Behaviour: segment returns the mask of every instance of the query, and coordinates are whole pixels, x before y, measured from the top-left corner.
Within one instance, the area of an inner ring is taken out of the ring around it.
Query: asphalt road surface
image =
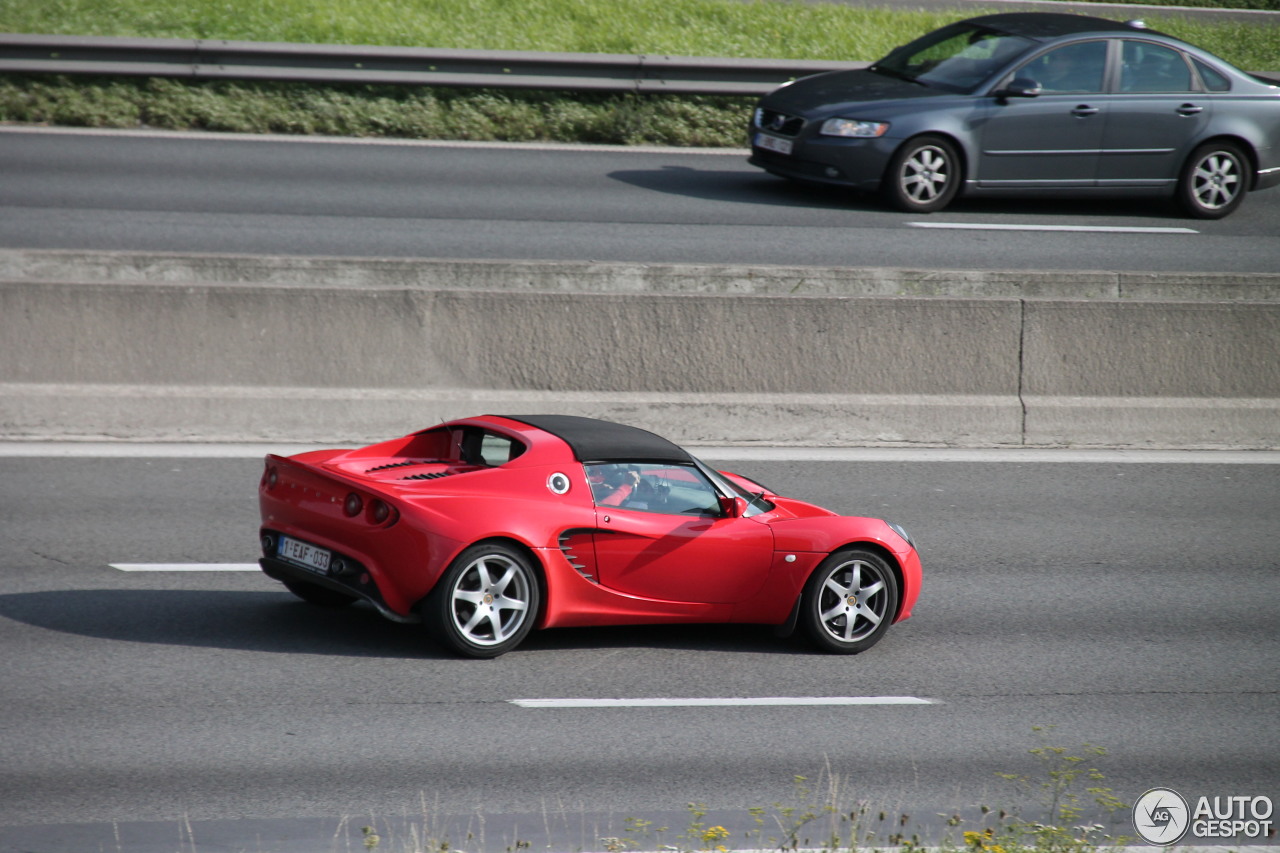
[[[661,627],[560,630],[536,634],[520,649],[494,661],[461,661],[439,651],[416,626],[389,624],[363,605],[335,613],[303,604],[258,572],[119,570],[119,564],[248,564],[256,558],[256,458],[16,458],[0,447],[0,851],[363,851],[360,826],[375,826],[386,850],[415,850],[414,833],[465,850],[503,850],[525,840],[537,848],[601,850],[606,836],[627,836],[652,849],[698,822],[732,827],[731,846],[744,847],[752,806],[771,816],[757,840],[779,835],[772,818],[791,803],[868,810],[863,828],[940,838],[946,814],[965,819],[954,831],[981,825],[980,807],[1035,809],[1036,798],[996,775],[1015,772],[1044,782],[1032,727],[1052,726],[1047,742],[1083,756],[1086,742],[1108,750],[1088,761],[1127,805],[1156,785],[1198,796],[1280,796],[1280,545],[1280,468],[1276,455],[1094,454],[1087,463],[1062,454],[978,453],[967,461],[940,461],[926,453],[867,451],[845,460],[741,459],[721,465],[847,513],[882,516],[906,525],[920,542],[927,582],[915,615],[868,653],[852,658],[825,656],[757,627]],[[765,699],[889,696],[931,700],[930,704],[524,708],[520,699]],[[815,822],[799,838],[824,839],[826,823]],[[706,805],[705,820],[685,810],[688,802]],[[796,793],[795,776],[807,776],[810,794]],[[627,818],[654,821],[647,833]]]
[[[1217,223],[1184,219],[1166,201],[961,201],[945,212],[921,217],[884,210],[875,200],[793,185],[746,164],[744,152],[692,153],[688,151],[335,141],[206,135],[32,130],[0,128],[0,247],[387,257],[814,265],[943,269],[1005,269],[1270,272],[1280,271],[1280,189],[1253,193],[1238,212]]]

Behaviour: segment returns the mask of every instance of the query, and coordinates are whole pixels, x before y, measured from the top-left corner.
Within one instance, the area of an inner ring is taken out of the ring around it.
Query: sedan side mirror
[[[1034,79],[1021,77],[1013,79],[1006,87],[995,90],[992,94],[997,98],[1003,100],[1010,98],[1031,98],[1038,97],[1043,91],[1042,85]]]

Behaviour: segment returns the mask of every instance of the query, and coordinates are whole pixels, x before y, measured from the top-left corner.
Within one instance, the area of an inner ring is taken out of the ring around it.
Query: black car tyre
[[[881,193],[886,204],[903,212],[926,213],[940,210],[947,206],[958,192],[961,180],[960,158],[953,144],[940,136],[924,135],[907,141],[895,152],[881,181]]]
[[[477,544],[467,549],[454,560],[424,602],[422,612],[426,625],[440,643],[462,655],[477,658],[494,658],[516,647],[530,631],[537,617],[540,601],[538,577],[528,557],[517,549],[506,544],[494,542]]]
[[[801,598],[799,623],[810,640],[823,650],[835,653],[854,654],[864,651],[880,640],[896,615],[899,592],[896,576],[885,559],[871,550],[845,549],[834,553],[825,559],[809,578]]]
[[[340,607],[350,605],[356,600],[355,596],[345,594],[341,592],[303,581],[291,580],[281,581],[287,589],[300,599],[308,603],[324,607]]]
[[[1225,141],[1208,142],[1194,150],[1184,165],[1177,189],[1178,201],[1187,214],[1194,218],[1205,219],[1217,219],[1227,216],[1241,204],[1247,191],[1249,162],[1238,146]]]

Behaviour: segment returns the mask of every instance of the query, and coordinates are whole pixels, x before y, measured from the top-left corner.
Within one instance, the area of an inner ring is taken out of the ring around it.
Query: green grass
[[[956,14],[862,8],[787,0],[43,0],[0,0],[0,31],[66,34],[636,54],[872,60],[912,37],[956,18]],[[660,96],[609,96],[556,93],[236,82],[185,83],[173,80],[0,75],[0,121],[69,125],[426,138],[728,146],[741,146],[743,117],[754,99]],[[1245,69],[1271,70],[1280,60],[1280,24],[1191,21],[1174,13],[1146,14],[1149,25],[1200,45]],[[1251,0],[1255,4],[1280,5],[1280,0]]]
[[[954,12],[902,11],[786,0],[259,0],[0,0],[0,31],[93,35],[214,39],[608,53],[661,53],[702,56],[873,60],[897,44],[958,17]],[[1280,28],[1249,23],[1224,27],[1193,25],[1168,13],[1144,14],[1153,25],[1202,43],[1216,53],[1255,42],[1265,51],[1247,59],[1275,61],[1275,36],[1255,31]],[[1221,6],[1246,0],[1182,0],[1188,4]],[[1256,5],[1280,10],[1280,0],[1248,0]]]
[[[926,816],[925,823],[942,824],[942,837],[923,839],[917,831],[923,829],[921,819],[894,809],[880,810],[861,797],[854,779],[834,769],[826,760],[813,777],[793,776],[791,790],[774,803],[746,808],[747,821],[736,822],[734,830],[711,822],[706,804],[687,803],[683,825],[667,825],[641,817],[625,817],[616,836],[599,837],[582,849],[619,853],[660,850],[676,853],[733,853],[737,851],[813,851],[819,853],[1102,853],[1131,840],[1106,834],[1107,826],[1089,821],[1100,818],[1114,824],[1130,807],[1104,785],[1105,777],[1093,764],[1107,755],[1107,750],[1085,743],[1078,752],[1050,743],[1054,726],[1032,727],[1039,744],[1027,752],[1036,760],[1030,775],[998,773],[1031,814],[970,804],[955,812]],[[397,831],[387,820],[361,827],[363,847],[376,853],[445,853],[465,849],[489,849],[483,834],[451,839],[430,833],[431,817],[424,813],[421,820]],[[532,842],[516,840],[505,848],[510,853],[532,849]]]

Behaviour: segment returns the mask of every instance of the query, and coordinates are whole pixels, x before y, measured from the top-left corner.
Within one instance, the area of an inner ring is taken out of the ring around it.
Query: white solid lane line
[[[126,572],[255,572],[260,571],[260,567],[255,563],[111,563],[109,567]]]
[[[736,698],[636,698],[604,699],[581,698],[541,699],[513,699],[508,702],[524,708],[607,708],[630,707],[730,707],[753,706],[910,705],[922,705],[939,704],[934,700],[905,696],[873,696],[869,697],[758,697]]]
[[[626,154],[703,155],[746,157],[751,153],[748,148],[724,147],[694,147],[580,143],[444,140],[283,134],[117,128],[90,128],[10,125],[0,127],[0,133],[76,136],[127,137],[150,139],[174,139],[188,141],[238,142],[256,142],[304,144],[382,146],[418,148],[454,148],[586,152],[597,151]]]
[[[12,441],[0,443],[0,458],[139,458],[262,459],[268,453],[285,456],[333,446],[324,444],[212,443],[97,441]]]
[[[940,229],[968,230],[1012,231],[1069,232],[1137,234],[1169,234],[1173,235],[1196,234],[1201,233],[1194,229],[1179,227],[1104,226],[1062,225],[1006,224],[922,222],[908,222],[909,227]]]

